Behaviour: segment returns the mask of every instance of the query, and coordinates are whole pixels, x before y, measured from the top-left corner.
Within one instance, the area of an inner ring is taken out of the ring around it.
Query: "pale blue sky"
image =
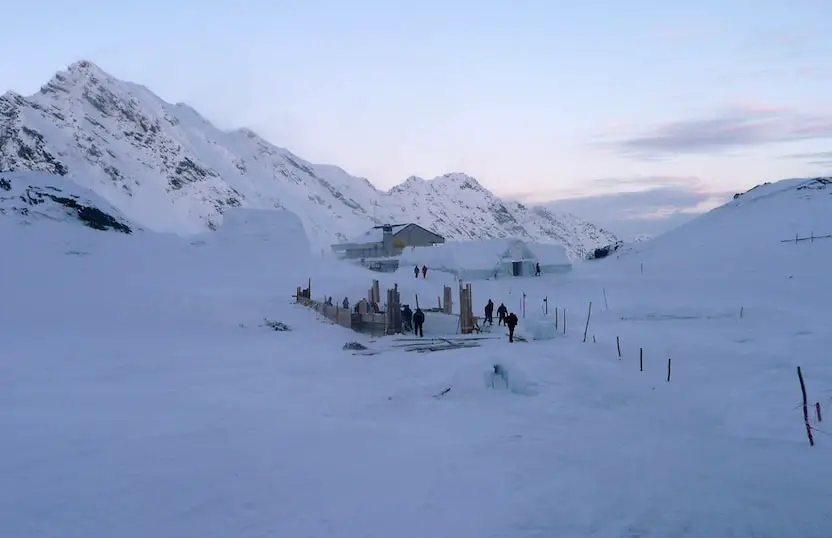
[[[705,194],[731,192],[783,177],[832,173],[832,133],[832,3],[828,0],[725,0],[441,1],[396,2],[391,0],[190,2],[173,0],[72,1],[40,0],[36,8],[19,2],[4,8],[4,28],[0,34],[0,88],[31,94],[54,73],[77,59],[89,59],[113,75],[144,84],[169,101],[185,101],[222,127],[250,126],[275,143],[311,161],[336,164],[386,189],[412,175],[431,177],[450,171],[468,172],[497,194],[537,200],[660,188]]]

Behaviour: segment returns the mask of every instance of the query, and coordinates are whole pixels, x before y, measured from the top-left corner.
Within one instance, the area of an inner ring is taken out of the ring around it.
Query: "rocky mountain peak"
[[[353,176],[336,166],[313,164],[273,144],[246,127],[233,131],[221,131],[188,105],[167,103],[144,86],[114,78],[92,62],[83,60],[56,74],[36,95],[24,97],[9,93],[0,98],[0,171],[37,171],[58,175],[98,195],[138,225],[151,230],[184,234],[198,233],[221,226],[225,209],[241,206],[263,209],[286,208],[300,216],[313,249],[328,250],[332,243],[345,241],[382,222],[420,222],[450,240],[508,237],[563,243],[574,256],[616,240],[611,234],[570,216],[555,215],[500,200],[472,177],[462,173],[451,173],[429,180],[413,176],[386,192],[379,191],[366,179]]]

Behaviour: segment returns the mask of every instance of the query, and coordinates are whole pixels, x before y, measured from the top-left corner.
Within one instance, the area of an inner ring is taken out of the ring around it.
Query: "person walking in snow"
[[[507,309],[503,302],[500,306],[499,306],[497,311],[498,315],[498,326],[502,325],[506,321]]]
[[[418,278],[419,274],[419,268],[418,266],[414,266],[414,272],[415,278],[419,279]]]
[[[489,299],[485,307],[485,318],[484,322],[486,322],[493,325],[493,315],[494,305],[493,300]]]
[[[539,262],[536,262],[535,269],[535,276],[540,276],[541,274],[540,266]]]
[[[423,325],[425,320],[425,316],[423,311],[417,306],[417,308],[413,315],[414,334],[416,334],[422,337],[424,336],[423,331]]]
[[[422,271],[423,279],[426,278],[426,274],[428,269],[425,264],[422,267]]]
[[[345,297],[342,303],[343,308],[348,309],[349,307],[349,301],[347,297]]]
[[[505,321],[507,327],[509,331],[509,342],[514,342],[514,332],[519,320],[516,315],[512,311],[508,316]]]

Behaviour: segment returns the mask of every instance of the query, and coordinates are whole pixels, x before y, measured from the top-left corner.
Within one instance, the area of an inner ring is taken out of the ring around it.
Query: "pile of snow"
[[[553,317],[545,316],[539,316],[526,319],[523,324],[525,333],[529,335],[533,340],[537,341],[550,340],[559,336],[555,326]]]
[[[287,210],[273,210],[236,208],[230,210],[225,214],[222,225],[213,234],[207,234],[205,238],[211,238],[219,244],[231,248],[238,248],[253,251],[269,249],[289,255],[307,257],[310,250],[310,245],[305,233],[302,221],[293,213]]]

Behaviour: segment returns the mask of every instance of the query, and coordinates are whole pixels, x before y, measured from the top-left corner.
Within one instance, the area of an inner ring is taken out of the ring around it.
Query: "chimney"
[[[383,241],[383,248],[384,254],[389,256],[393,254],[393,238],[392,225],[388,224],[382,225]]]

